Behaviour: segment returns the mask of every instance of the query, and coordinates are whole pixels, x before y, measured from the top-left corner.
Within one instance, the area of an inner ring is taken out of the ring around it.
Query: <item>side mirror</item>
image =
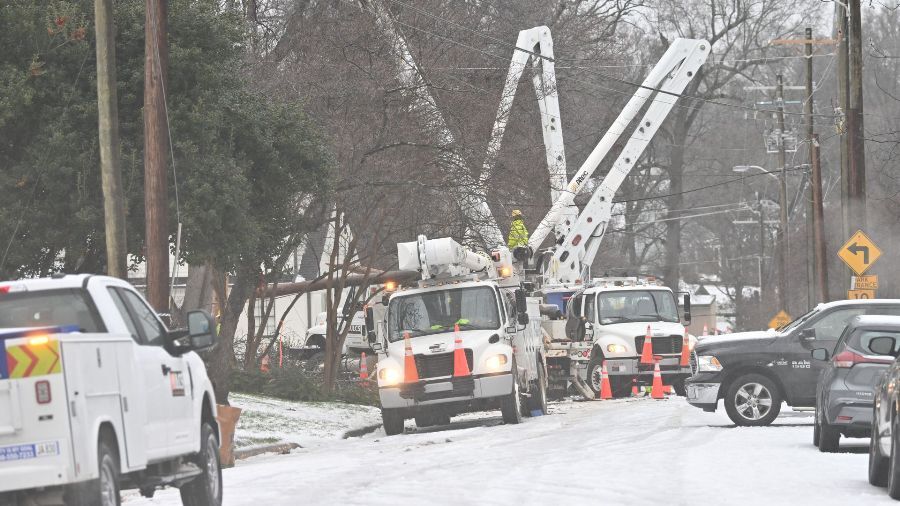
[[[685,324],[689,326],[692,320],[691,309],[691,299],[690,294],[685,294],[683,297],[684,316]]]
[[[811,354],[813,359],[820,361],[827,361],[829,357],[829,353],[827,349],[823,348],[819,348],[812,350]]]
[[[374,340],[370,337],[370,341],[369,339],[370,345],[372,350],[377,353],[381,352],[383,348],[382,343],[378,342]]]
[[[870,351],[878,355],[896,357],[897,355],[895,348],[896,342],[894,338],[889,336],[880,336],[872,339],[869,343],[869,347]]]
[[[195,310],[187,313],[188,332],[188,336],[190,340],[190,349],[196,351],[206,349],[215,345],[217,338],[217,331],[215,322],[212,316],[206,310]]]
[[[370,344],[376,342],[376,336],[374,318],[374,312],[372,307],[366,305],[365,310],[365,324],[367,331],[367,339]]]
[[[520,325],[527,325],[530,321],[528,313],[527,301],[525,291],[522,289],[517,289],[515,292],[516,311],[518,315],[517,320]]]

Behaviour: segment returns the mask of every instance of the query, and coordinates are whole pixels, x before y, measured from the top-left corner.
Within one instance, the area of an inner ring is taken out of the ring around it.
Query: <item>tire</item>
[[[684,379],[679,379],[672,382],[672,386],[674,391],[676,395],[682,397],[686,397],[686,388]]]
[[[501,399],[501,412],[503,421],[507,424],[518,424],[522,422],[523,404],[516,372],[517,371],[515,361],[513,361],[511,369],[512,373],[512,392]]]
[[[183,506],[218,506],[222,505],[223,491],[222,474],[220,462],[219,443],[216,432],[208,421],[201,424],[201,448],[192,461],[203,471],[201,475],[180,487],[180,494]]]
[[[814,419],[813,442],[813,446],[818,447],[820,439],[821,428],[820,425],[818,413],[818,409],[816,409]]]
[[[840,430],[835,426],[830,424],[823,419],[820,424],[820,432],[818,448],[821,452],[828,453],[834,453],[838,451],[841,434]]]
[[[548,413],[547,404],[547,382],[545,373],[542,365],[538,365],[538,377],[535,383],[530,397],[527,404],[529,411],[540,411],[542,415],[546,415]]]
[[[870,442],[868,468],[868,478],[871,485],[882,487],[888,485],[889,459],[881,454],[878,438],[876,420],[873,415],[873,423]]]
[[[593,393],[595,398],[599,398],[601,389],[601,379],[602,363],[604,359],[602,355],[598,353],[593,355],[588,364],[586,382],[588,386]]]
[[[632,377],[628,376],[617,376],[610,376],[610,383],[612,394],[614,398],[621,398],[630,397],[633,384]]]
[[[727,390],[724,404],[729,417],[737,426],[763,426],[770,425],[780,413],[782,399],[780,392],[774,382],[765,376],[751,373],[739,377],[732,381]]]
[[[117,453],[112,444],[101,435],[101,439],[98,444],[98,479],[76,484],[65,491],[65,504],[71,506],[121,506],[120,493],[119,462]]]
[[[889,496],[896,500],[900,500],[900,447],[900,426],[895,419],[892,423],[891,438],[891,450],[889,460],[889,465],[887,489]]]
[[[401,411],[397,409],[392,409],[382,408],[382,413],[383,425],[386,435],[391,436],[400,434],[404,432],[404,423],[405,419]]]

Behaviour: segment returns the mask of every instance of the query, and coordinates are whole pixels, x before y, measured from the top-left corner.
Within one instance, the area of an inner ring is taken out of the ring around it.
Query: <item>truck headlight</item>
[[[497,372],[505,369],[504,365],[506,364],[508,360],[506,354],[500,354],[489,357],[485,361],[485,367],[489,370],[493,372]]]
[[[699,356],[697,359],[698,369],[699,372],[715,372],[722,371],[723,367],[719,361],[715,356],[707,355]]]
[[[627,351],[627,350],[626,346],[619,344],[609,344],[606,348],[608,353],[618,354],[619,353],[623,353]]]
[[[392,367],[385,367],[378,370],[378,377],[381,382],[383,386],[390,386],[395,385],[401,382],[402,375],[400,370]]]

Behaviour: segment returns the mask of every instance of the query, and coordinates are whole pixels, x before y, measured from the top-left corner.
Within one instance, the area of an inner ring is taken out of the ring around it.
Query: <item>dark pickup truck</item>
[[[780,329],[757,332],[746,332],[708,338],[699,342],[691,356],[692,376],[686,380],[687,401],[692,405],[711,412],[716,410],[719,399],[723,399],[727,414],[734,423],[741,426],[761,426],[771,424],[780,412],[782,400],[792,407],[814,407],[817,381],[823,363],[812,359],[811,350],[815,348],[826,348],[831,352],[851,318],[862,315],[900,315],[900,299],[873,299],[868,300],[846,300],[822,304]]]

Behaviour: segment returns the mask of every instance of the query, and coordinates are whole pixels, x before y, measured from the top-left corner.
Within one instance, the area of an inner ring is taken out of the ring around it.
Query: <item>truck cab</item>
[[[131,485],[150,497],[158,486],[172,485],[181,488],[182,497],[191,504],[221,504],[221,477],[218,459],[219,437],[213,389],[202,360],[194,351],[211,347],[215,341],[215,325],[209,314],[201,311],[188,313],[189,331],[170,331],[138,292],[123,280],[101,276],[78,275],[0,283],[0,416],[0,503],[46,504],[118,504],[119,489]]]
[[[664,383],[672,386],[683,395],[683,381],[690,376],[690,367],[680,365],[685,333],[674,293],[668,288],[637,278],[600,278],[571,292],[565,301],[565,320],[545,319],[544,326],[551,338],[548,359],[552,373],[557,379],[557,390],[564,387],[564,380],[585,383],[595,397],[600,391],[602,364],[606,363],[613,395],[619,397],[628,395],[634,385],[647,385],[652,381],[653,365],[641,364],[641,355],[644,343],[649,332],[653,356],[660,357],[660,368]],[[559,298],[560,289],[548,288],[543,298],[549,303]],[[696,342],[696,337],[688,336],[690,347]],[[686,319],[690,317],[689,299],[687,299]]]
[[[426,257],[432,261],[417,287],[398,290],[390,295],[377,320],[371,311],[373,348],[378,352],[377,377],[385,430],[389,435],[402,432],[405,418],[414,418],[418,427],[450,422],[449,418],[459,413],[500,408],[506,423],[520,423],[522,415],[537,410],[546,413],[546,385],[539,314],[538,299],[527,299],[510,270],[500,269],[496,276],[489,275],[490,260],[467,251],[450,239],[428,240],[421,236],[418,243],[405,243],[416,259],[409,259],[400,244],[401,268]],[[427,273],[441,261],[444,251],[449,251],[457,266],[470,265],[465,268],[445,270],[436,275]],[[510,261],[508,251],[495,257],[501,263]]]

